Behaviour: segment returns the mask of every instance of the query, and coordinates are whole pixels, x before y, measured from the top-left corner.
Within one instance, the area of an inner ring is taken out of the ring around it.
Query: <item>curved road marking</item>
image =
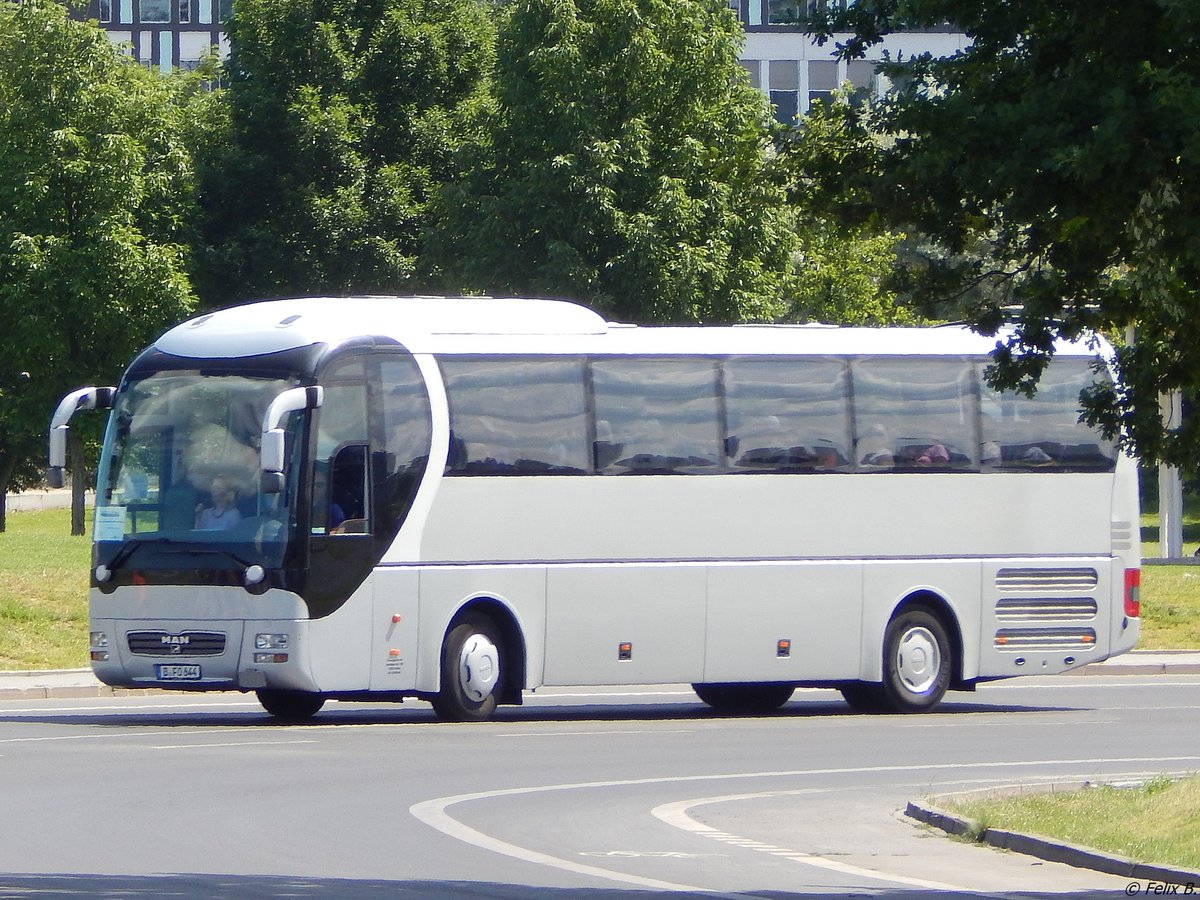
[[[474,801],[572,790],[750,779],[901,772],[1040,767],[1059,765],[1094,767],[1101,764],[1130,763],[1198,763],[1200,756],[1088,758],[1081,759],[874,766],[680,776],[572,783],[500,789],[436,798],[414,804],[409,809],[410,814],[423,823],[448,836],[474,846],[519,860],[568,872],[660,890],[697,892],[729,897],[745,895],[719,893],[710,889],[656,880],[583,864],[512,844],[473,828],[453,817],[448,811],[453,806]],[[874,879],[908,884],[905,879],[874,875]]]
[[[673,802],[653,808],[651,814],[667,825],[720,842],[768,853],[805,864],[849,875],[932,890],[973,893],[975,889],[941,882],[890,874],[830,859],[826,857],[772,845],[726,833],[697,821],[689,815],[689,810],[697,806],[750,799],[818,793],[830,793],[828,789],[817,788],[740,794],[702,798]]]

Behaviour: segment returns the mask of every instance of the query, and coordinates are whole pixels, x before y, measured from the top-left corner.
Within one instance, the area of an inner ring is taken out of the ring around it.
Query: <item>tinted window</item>
[[[596,471],[606,474],[667,474],[721,471],[721,440],[716,387],[716,363],[711,360],[613,358],[593,361],[592,368],[596,437],[594,450]]]
[[[584,385],[584,365],[582,359],[526,358],[469,358],[444,359],[442,366],[449,399],[452,439],[447,472],[454,474],[581,474],[587,472],[589,455]]]
[[[732,359],[723,366],[729,438],[726,443],[731,467],[738,471],[833,471],[849,466],[848,372],[844,361],[832,359],[748,359]]]
[[[852,365],[855,412],[855,463],[868,470],[890,469],[965,468],[978,465],[976,426],[976,385],[974,367],[966,358],[922,359],[882,357],[857,359]]]
[[[1080,392],[1094,382],[1096,376],[1088,359],[1058,357],[1053,360],[1043,374],[1033,398],[1009,392],[996,392],[985,386],[981,388],[982,440],[981,458],[984,464],[1009,469],[1065,468],[1110,470],[1115,464],[1117,450],[1114,442],[1105,440],[1098,432],[1079,422]]]
[[[376,479],[379,486],[381,515],[396,528],[408,509],[427,464],[431,439],[431,415],[424,383],[415,361],[406,356],[384,357],[380,365],[382,392],[382,453],[376,463]]]
[[[366,460],[369,439],[368,396],[362,358],[355,358],[336,364],[323,375],[324,398],[318,411],[310,529],[315,534],[353,534],[367,532],[370,527],[370,510]]]

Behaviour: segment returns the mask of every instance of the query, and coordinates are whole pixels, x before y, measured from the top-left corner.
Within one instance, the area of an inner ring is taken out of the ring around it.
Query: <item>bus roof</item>
[[[588,308],[567,301],[517,298],[352,296],[281,299],[238,306],[193,318],[169,330],[154,344],[157,349],[176,356],[210,359],[260,355],[319,344],[335,345],[359,337],[377,336],[394,339],[414,353],[457,354],[554,354],[849,355],[984,355],[995,349],[997,339],[978,335],[963,326],[862,328],[806,325],[636,326],[609,322]],[[1103,344],[1059,342],[1057,352],[1069,355],[1094,355],[1105,350]]]

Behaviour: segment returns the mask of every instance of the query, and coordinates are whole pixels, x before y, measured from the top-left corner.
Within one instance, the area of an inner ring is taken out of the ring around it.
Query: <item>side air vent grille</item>
[[[1071,592],[1091,590],[1098,585],[1098,574],[1094,568],[1004,568],[999,570],[996,577],[996,586],[999,591],[1007,593],[1032,591],[1043,592]]]
[[[1090,597],[1058,598],[1028,598],[1007,597],[999,599],[996,605],[996,618],[1001,621],[1033,621],[1042,620],[1065,621],[1087,621],[1095,618],[1098,608],[1096,600]]]
[[[997,650],[1014,652],[1080,650],[1090,649],[1096,645],[1096,633],[1091,629],[1045,628],[1006,628],[998,631],[994,639],[994,645]]]
[[[226,635],[221,633],[194,631],[187,631],[176,634],[160,631],[137,631],[127,633],[127,641],[130,652],[135,655],[150,656],[192,657],[221,655],[224,651],[226,642]]]

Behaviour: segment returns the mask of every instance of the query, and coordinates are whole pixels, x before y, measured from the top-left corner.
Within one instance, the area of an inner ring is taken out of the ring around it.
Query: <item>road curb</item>
[[[974,835],[977,841],[1001,849],[1024,854],[1050,862],[1056,862],[1138,880],[1183,885],[1200,884],[1200,872],[1170,866],[1142,863],[1126,857],[1115,855],[1037,835],[995,828],[981,828],[980,823],[955,815],[929,802],[911,801],[906,806],[905,815],[955,836],[966,837]],[[1024,791],[1062,789],[1065,785],[1047,785],[1023,786]],[[1087,783],[1077,783],[1072,788],[1083,789]]]

